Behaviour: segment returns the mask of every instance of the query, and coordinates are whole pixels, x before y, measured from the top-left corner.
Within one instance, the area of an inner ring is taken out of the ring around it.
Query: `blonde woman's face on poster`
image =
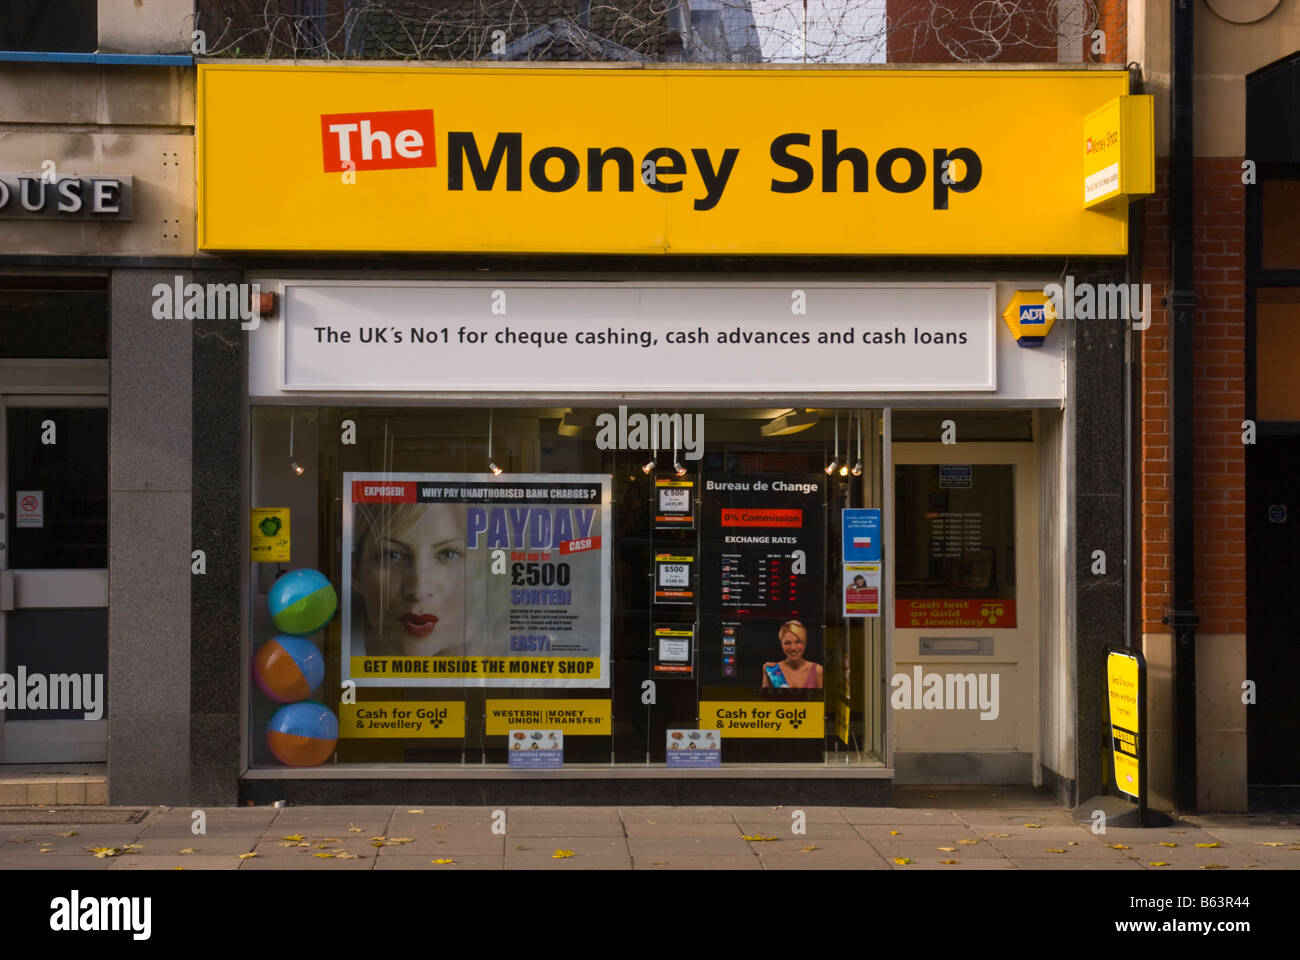
[[[375,530],[366,536],[358,558],[357,588],[364,598],[368,629],[366,654],[425,656],[460,652],[464,641],[466,544],[464,510],[449,504],[429,504],[400,526],[394,523],[387,531]]]

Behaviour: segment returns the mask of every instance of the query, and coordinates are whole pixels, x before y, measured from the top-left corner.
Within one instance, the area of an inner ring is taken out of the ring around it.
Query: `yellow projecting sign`
[[[1126,252],[1126,207],[1089,212],[1078,205],[1079,129],[1086,116],[1126,93],[1129,75],[1123,71],[806,69],[426,68],[205,64],[199,66],[199,247],[206,250],[691,254],[1121,255]],[[1153,151],[1149,132],[1126,130],[1127,149]]]
[[[1084,205],[1093,208],[1121,201],[1121,207],[1131,197],[1154,193],[1154,130],[1153,97],[1149,95],[1121,95],[1086,116],[1083,126],[1084,173]]]

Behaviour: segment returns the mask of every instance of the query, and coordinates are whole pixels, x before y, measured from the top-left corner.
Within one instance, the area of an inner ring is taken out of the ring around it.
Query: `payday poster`
[[[350,473],[344,475],[341,637],[343,677],[363,687],[608,687],[610,647],[610,478],[605,475]]]

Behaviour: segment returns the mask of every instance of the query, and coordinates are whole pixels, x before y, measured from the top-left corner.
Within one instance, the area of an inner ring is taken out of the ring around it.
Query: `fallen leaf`
[[[328,843],[337,843],[342,842],[342,838],[334,837],[328,837],[323,839],[323,842]]]
[[[294,834],[292,835],[287,835],[282,837],[282,840],[289,841],[300,841],[304,839],[302,835],[298,834]]]
[[[1209,843],[1196,843],[1193,845],[1197,848],[1216,848],[1220,847],[1220,842],[1211,842]]]
[[[1225,865],[1213,864],[1206,864],[1202,865],[1201,869],[1225,869],[1229,868]]]
[[[237,855],[238,859],[245,860],[259,856],[257,852],[249,852]]]
[[[516,850],[525,850],[530,849],[523,845],[521,844],[516,846]]]
[[[1000,833],[992,833],[988,836],[995,838],[1001,838],[1010,837],[1012,834]]]
[[[979,841],[976,839],[963,838],[965,839],[960,839],[955,842],[961,845],[973,845],[978,843]]]
[[[372,841],[383,841],[387,839],[385,836],[376,836],[369,839]]]
[[[1286,849],[1294,851],[1296,850],[1300,850],[1300,845],[1292,845],[1294,846],[1290,846]]]
[[[349,832],[363,832],[361,828],[354,825],[350,823],[348,828]]]
[[[318,852],[312,855],[317,858],[333,858],[336,854],[329,852]]]
[[[1112,844],[1108,844],[1107,846],[1113,849],[1117,849],[1122,850],[1131,849],[1131,846],[1120,843],[1114,843]]]
[[[911,858],[903,857],[893,857],[893,862],[900,865],[907,865],[913,863],[913,861]]]
[[[929,799],[937,799],[938,795],[934,794],[930,794],[926,797]]]
[[[182,866],[177,866],[172,869],[176,870],[182,870],[186,869]]]
[[[277,844],[283,848],[295,847],[299,845],[289,841],[282,841]]]
[[[653,866],[654,865],[666,865],[668,861],[652,861]]]
[[[801,852],[811,852],[815,850],[819,849],[819,847],[815,845],[810,845],[801,849]]]
[[[180,854],[193,854],[199,852],[199,848],[184,848],[177,852]]]
[[[1033,823],[1028,823],[1023,825],[1028,828],[1036,829],[1041,828],[1041,824]]]
[[[648,820],[645,822],[650,825],[656,825],[658,821]]]
[[[54,836],[59,837],[72,837],[78,835],[78,831],[68,831],[64,832],[59,832],[54,834]]]
[[[118,856],[121,852],[118,848],[96,847],[94,848],[85,848],[97,858],[101,859]]]
[[[956,852],[957,848],[953,847],[939,847],[935,849],[945,852]]]
[[[406,812],[409,814],[423,814],[425,810],[421,809],[410,809]]]
[[[575,855],[573,851],[562,849],[557,849],[552,856],[553,859],[560,859],[573,857]]]
[[[1165,847],[1172,848],[1177,847],[1177,843],[1173,842],[1163,841],[1159,844]]]
[[[336,858],[343,860],[360,859],[361,857],[359,855],[344,852],[336,854]]]
[[[1160,861],[1151,861],[1149,866],[1157,867],[1166,866],[1170,865],[1166,862]]]
[[[38,849],[38,853],[50,853],[54,852],[53,848],[47,847],[43,847]]]
[[[1272,847],[1277,847],[1286,846],[1285,842],[1274,842],[1256,841],[1255,843],[1259,845],[1266,845]]]
[[[901,831],[895,830],[891,830],[889,833],[890,836],[896,836],[901,834]]]
[[[957,864],[960,862],[955,859],[946,859],[938,861],[939,863],[946,864]]]
[[[1066,852],[1063,848],[1044,848],[1044,852],[1062,854]]]
[[[747,841],[762,842],[778,841],[781,838],[775,837],[771,837],[760,835],[746,835],[741,838]]]
[[[454,859],[448,858],[438,858],[430,861],[431,863],[438,864],[450,864],[455,862]]]
[[[1068,845],[1080,845],[1080,842],[1076,841],[1070,841],[1069,840]]]
[[[433,829],[440,831],[445,830],[447,824],[433,824]]]
[[[396,844],[412,843],[414,838],[390,838],[391,843]]]
[[[302,841],[294,845],[295,847],[300,848],[306,848],[310,847],[310,843],[307,841]]]

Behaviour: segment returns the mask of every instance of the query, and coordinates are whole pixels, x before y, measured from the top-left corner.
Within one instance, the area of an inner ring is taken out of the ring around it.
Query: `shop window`
[[[0,7],[0,50],[52,52],[94,52],[98,47],[97,26],[98,3],[94,0],[11,0]]]
[[[58,289],[7,289],[0,284],[0,359],[104,359],[108,357],[108,294],[102,290],[69,290],[60,279]]]
[[[1255,351],[1256,369],[1256,415],[1260,420],[1277,421],[1300,421],[1300,387],[1297,383],[1296,372],[1300,367],[1300,298],[1300,288],[1268,288],[1257,291]]]
[[[1261,183],[1262,194],[1261,265],[1262,269],[1300,269],[1300,238],[1295,229],[1295,224],[1300,218],[1300,180],[1266,180]]]
[[[335,764],[508,764],[511,752],[561,749],[564,764],[666,765],[670,751],[721,742],[721,763],[882,762],[884,710],[867,686],[884,669],[878,565],[865,564],[851,593],[859,613],[848,618],[839,520],[845,507],[864,508],[880,497],[879,414],[819,411],[800,432],[772,437],[761,432],[780,410],[712,410],[258,407],[252,410],[251,647],[250,737],[253,766]],[[326,628],[295,638],[293,615],[273,615],[297,601],[273,588],[287,572],[316,570],[340,600]],[[338,720],[338,742],[319,756],[310,747],[322,709]],[[638,432],[638,418],[677,435],[677,446]],[[827,472],[832,457],[849,466]],[[865,462],[855,475],[849,453]]]

